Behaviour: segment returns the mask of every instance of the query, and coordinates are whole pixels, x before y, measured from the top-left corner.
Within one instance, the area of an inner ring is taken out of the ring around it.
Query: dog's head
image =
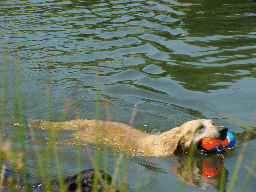
[[[178,146],[177,152],[183,152],[181,153],[187,152],[189,151],[192,145],[196,146],[198,150],[202,153],[210,153],[210,151],[203,148],[202,145],[202,140],[205,138],[210,138],[222,140],[226,140],[227,134],[228,129],[222,126],[215,126],[212,120],[204,119],[199,119],[197,120],[193,120],[185,123],[179,128],[181,128],[180,133],[180,138]],[[220,149],[219,152],[223,152],[223,149]]]

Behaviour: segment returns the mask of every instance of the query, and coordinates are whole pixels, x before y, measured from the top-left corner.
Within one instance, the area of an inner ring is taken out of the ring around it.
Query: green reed
[[[12,83],[14,86],[13,85],[12,96],[14,101],[13,106],[13,116],[17,120],[15,125],[11,126],[14,128],[13,131],[15,135],[15,139],[19,140],[21,144],[19,148],[19,150],[24,152],[24,154],[26,150],[25,141],[24,120],[23,111],[21,89],[20,85],[19,70],[19,63],[17,58],[15,56],[14,60],[13,65],[8,65],[8,59],[10,59],[7,52],[4,52],[2,58],[3,56],[2,65],[2,71],[1,75],[2,77],[1,81],[2,89],[1,107],[0,112],[1,124],[0,122],[1,130],[1,136],[4,135],[3,129],[6,117],[6,111],[7,97],[9,93],[8,87],[8,83]],[[25,155],[21,155],[16,154],[16,158],[17,160],[16,165],[18,170],[19,169],[23,166],[24,176],[24,185],[29,189],[27,173],[27,170],[26,165],[24,166],[22,161],[24,160],[26,163],[26,157]],[[6,151],[11,149],[11,147],[7,147],[5,141],[5,145],[2,140],[1,142],[1,146],[3,151],[0,151],[1,155],[5,154],[5,158],[11,158],[7,160],[13,161],[13,158],[9,155],[13,153],[11,152]],[[8,69],[12,68],[11,69],[13,79],[8,79]],[[5,170],[4,165],[2,165],[2,170],[1,174],[3,175]],[[2,185],[3,177],[1,177],[1,187],[2,189]],[[19,161],[19,155],[21,158]]]
[[[14,129],[17,129],[14,131],[17,135],[18,132],[18,137],[16,137],[20,140],[21,144],[21,151],[25,153],[26,154],[27,151],[25,141],[25,127],[23,109],[23,103],[21,87],[21,82],[19,74],[19,62],[17,57],[15,57],[14,60],[14,88],[13,92],[14,104],[14,116],[18,122],[19,126],[15,126],[14,124]],[[23,159],[25,163],[24,164],[23,170],[24,176],[24,184],[26,188],[26,189],[30,190],[29,182],[28,177],[28,172],[26,164],[26,156],[25,154]]]
[[[3,55],[2,72],[1,76],[2,76],[1,82],[0,83],[1,83],[2,91],[1,106],[0,117],[1,127],[0,132],[1,130],[0,134],[3,135],[4,133],[2,132],[3,128],[4,121],[5,117],[6,106],[7,98],[7,62],[8,62],[7,58],[7,54],[6,51]]]
[[[4,135],[3,129],[4,127],[5,112],[6,108],[7,92],[7,55],[6,51],[3,55],[2,74],[2,79],[0,81],[2,88],[2,93],[0,113],[0,135]],[[1,176],[0,183],[0,191],[2,191],[3,187],[3,181],[5,169],[5,165],[2,165],[0,170],[1,170],[0,174],[1,172],[0,178]],[[0,152],[1,158],[5,155],[1,150]],[[2,138],[0,138],[1,145],[3,145],[2,140]]]
[[[50,138],[48,146],[44,152],[41,152],[38,147],[38,142],[33,141],[34,148],[37,161],[38,175],[45,181],[45,191],[51,191],[51,185],[50,181],[52,176],[51,169],[52,171],[51,160],[52,158],[51,153],[53,152],[57,174],[57,176],[60,186],[62,192],[66,190],[64,183],[63,170],[60,163],[61,161],[56,142],[56,131],[49,123],[49,128],[48,137]],[[26,128],[24,119],[21,80],[19,74],[19,62],[17,58],[14,58],[13,70],[14,84],[12,92],[13,94],[13,115],[19,126],[12,125],[15,135],[21,143],[20,150],[26,154],[27,154],[27,149],[25,140],[26,132]],[[93,154],[88,147],[86,150],[96,173],[94,184],[94,192],[97,192],[97,184],[100,179],[99,176],[99,171],[102,163],[103,165],[103,170],[108,174],[108,149],[106,145],[99,144],[94,151]],[[0,116],[3,119],[0,122],[1,129],[0,134],[4,134],[2,128],[6,119],[6,106],[8,93],[10,95],[8,84],[10,84],[7,73],[9,69],[8,54],[4,53],[3,57],[1,79],[0,81],[2,89],[1,97]],[[121,152],[119,153],[113,152],[116,163],[111,187],[118,185],[121,191],[128,191],[127,187],[124,187],[122,181],[120,180],[127,181],[127,167],[125,163],[125,154]],[[95,119],[99,121],[101,112],[100,107],[101,103],[100,98],[100,78],[98,66],[96,64],[95,71],[95,86],[96,90],[95,101]],[[233,173],[228,191],[233,191],[236,180],[242,165],[241,163],[244,157],[244,153],[246,144],[242,148],[237,160],[237,164]],[[48,76],[46,88],[46,101],[47,121],[52,121],[51,94],[50,77]],[[239,191],[244,190],[249,180],[256,165],[256,154],[255,157],[251,164],[248,168],[248,172]],[[64,121],[72,106],[72,100],[68,99],[61,113],[59,120]],[[27,192],[31,190],[28,177],[28,172],[26,164],[27,159],[25,154],[23,172],[25,176],[24,179],[24,184]],[[246,137],[244,143],[248,141],[249,134],[255,134],[256,132],[251,126],[248,127],[226,116],[224,117],[244,128],[248,131],[248,137]],[[82,165],[81,158],[81,150],[79,149],[80,141],[77,139],[77,166],[78,172],[81,172]],[[193,146],[188,154],[186,165],[184,171],[189,168],[189,164],[191,164],[193,160],[192,159],[195,155],[195,146]],[[221,173],[221,180],[220,191],[225,191],[226,175],[226,171],[223,169]],[[138,171],[137,180],[137,190],[138,192],[141,185],[141,177]],[[130,125],[132,123],[136,115],[136,105],[131,116]],[[33,127],[29,127],[30,136],[34,137],[35,135]],[[184,191],[185,184],[183,181],[180,185],[179,191]],[[79,179],[78,188],[81,188],[81,175],[78,175]],[[109,115],[108,107],[106,107],[106,113]],[[79,119],[79,113],[77,113],[76,118]],[[0,192],[1,190],[2,182],[0,182]],[[105,100],[105,105],[108,105],[107,101]],[[3,165],[0,170],[4,169]],[[1,170],[0,175],[4,172]],[[122,178],[121,180],[117,178]]]
[[[228,192],[232,192],[234,190],[234,186],[241,167],[242,162],[244,157],[244,155],[249,139],[250,134],[256,134],[256,132],[253,128],[252,126],[255,121],[256,113],[256,109],[252,116],[250,124],[250,126],[247,126],[228,116],[222,113],[219,113],[221,116],[238,125],[243,128],[247,131],[247,133],[243,142],[243,146],[242,147],[239,155],[237,161],[234,171],[233,175],[232,176],[230,185],[228,189]],[[240,191],[244,191],[243,190],[248,183],[249,180],[252,174],[248,170],[248,172],[245,178],[244,179],[243,183],[240,188]],[[256,162],[256,154],[251,165],[252,170],[255,168]]]
[[[245,178],[244,179],[244,180],[240,188],[239,192],[243,192],[245,190],[246,186],[248,183],[252,175],[253,175],[251,171],[250,173],[249,169],[248,171]],[[256,153],[255,155],[250,167],[249,166],[250,170],[255,170],[256,164]],[[255,172],[254,175],[256,175]]]

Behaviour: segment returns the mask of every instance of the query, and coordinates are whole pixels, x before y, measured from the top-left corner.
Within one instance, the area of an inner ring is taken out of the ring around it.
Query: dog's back
[[[39,120],[30,120],[29,123],[30,126],[35,126],[45,130],[74,130],[73,134],[75,138],[80,139],[84,143],[99,143],[114,146],[126,152],[132,153],[136,153],[139,148],[138,143],[141,138],[144,138],[151,134],[143,132],[128,125],[122,123],[105,121],[95,120],[83,120],[77,119],[79,120],[74,120],[62,122],[50,122]]]

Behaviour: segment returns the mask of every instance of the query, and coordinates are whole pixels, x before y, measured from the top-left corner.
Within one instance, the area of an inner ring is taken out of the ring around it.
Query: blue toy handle
[[[228,148],[234,147],[235,143],[236,142],[235,137],[232,133],[228,132],[227,131],[227,136],[229,140],[229,143],[227,147]]]
[[[227,133],[227,137],[229,141],[228,145],[224,148],[228,148],[227,149],[234,147],[235,143],[236,142],[235,137],[232,133],[228,132]],[[209,149],[209,151],[214,152],[218,151],[218,147],[213,147],[215,148]]]

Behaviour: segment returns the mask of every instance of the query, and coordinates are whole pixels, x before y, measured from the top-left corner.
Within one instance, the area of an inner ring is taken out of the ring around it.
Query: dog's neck
[[[154,156],[168,156],[173,155],[178,147],[180,140],[179,142],[179,137],[180,131],[179,127],[177,127],[165,132],[156,134],[152,134],[140,139],[138,142],[138,146],[140,146],[141,151],[143,151],[145,155],[150,154]]]

